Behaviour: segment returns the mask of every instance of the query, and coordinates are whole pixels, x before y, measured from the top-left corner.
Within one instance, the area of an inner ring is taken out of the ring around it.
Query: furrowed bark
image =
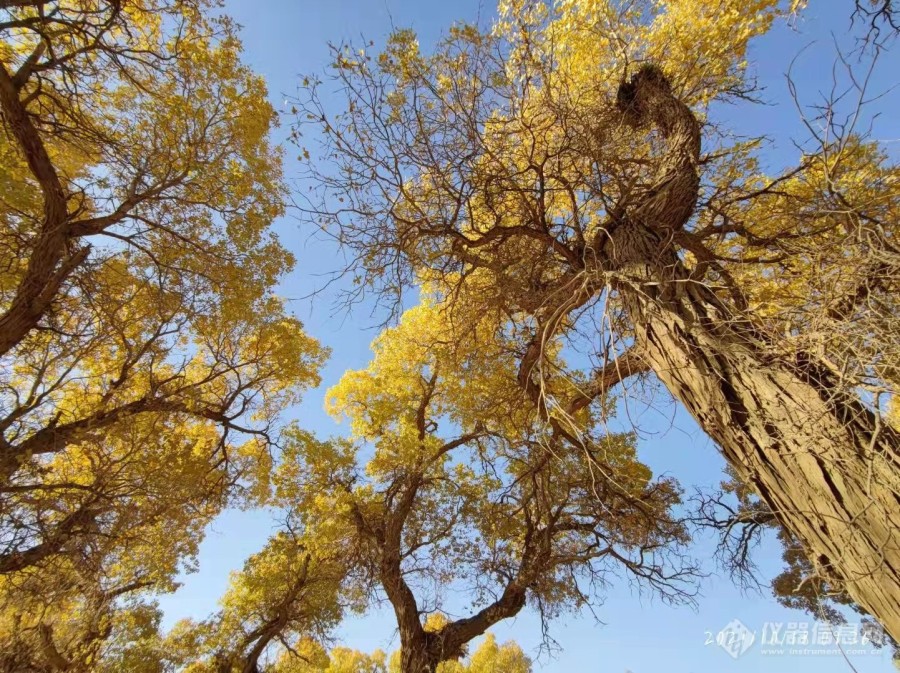
[[[698,197],[697,162],[700,150],[699,125],[689,109],[672,94],[662,72],[646,67],[620,89],[619,106],[628,121],[639,127],[656,128],[667,141],[666,155],[661,156],[657,185],[642,201],[624,206],[618,220],[610,223],[605,240],[594,243],[605,272],[609,274],[635,328],[635,343],[640,357],[718,445],[725,458],[772,509],[781,524],[803,543],[817,569],[837,582],[897,640],[900,633],[900,433],[879,423],[875,415],[850,393],[842,390],[826,367],[809,354],[781,355],[762,331],[724,304],[710,288],[691,278],[672,246],[672,233],[684,226]]]
[[[683,285],[684,291],[671,298],[647,301],[645,295],[636,293],[626,299],[634,321],[642,326],[638,336],[642,354],[664,384],[717,443],[726,459],[776,513],[780,523],[804,543],[812,561],[828,576],[836,577],[860,606],[876,617],[896,639],[900,634],[900,512],[897,432],[887,426],[879,428],[872,412],[835,390],[828,378],[807,361],[792,365],[772,356],[765,343],[743,337],[739,328],[708,318],[713,307],[706,288]]]

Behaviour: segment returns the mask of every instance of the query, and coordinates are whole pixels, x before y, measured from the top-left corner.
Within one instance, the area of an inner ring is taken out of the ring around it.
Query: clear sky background
[[[809,615],[781,608],[767,592],[743,593],[726,577],[714,575],[703,581],[696,608],[667,606],[634,592],[627,583],[611,587],[596,615],[567,615],[551,624],[551,634],[562,649],[536,661],[535,670],[550,673],[704,673],[766,671],[784,673],[886,673],[893,670],[889,653],[849,656],[852,666],[839,655],[797,656],[761,654],[758,643],[736,661],[706,639],[736,618],[759,635],[765,622],[811,622]],[[281,111],[304,74],[321,74],[329,61],[327,42],[372,40],[381,45],[392,26],[414,28],[425,51],[452,22],[462,20],[488,25],[496,11],[490,0],[226,0],[226,11],[242,25],[246,61],[267,79],[273,104]],[[793,143],[807,137],[788,91],[785,75],[789,62],[805,47],[791,70],[804,100],[809,103],[829,89],[835,42],[846,44],[852,0],[810,0],[812,6],[795,26],[780,25],[751,46],[749,59],[763,89],[764,105],[723,106],[713,116],[744,136],[765,135],[773,139],[766,156],[774,167],[796,161],[799,152]],[[325,392],[347,369],[365,366],[370,356],[368,345],[376,333],[370,307],[360,305],[349,314],[334,305],[336,287],[327,288],[313,301],[304,298],[325,285],[327,274],[343,266],[339,250],[289,216],[275,224],[281,237],[298,258],[297,268],[280,289],[311,334],[332,348],[332,357],[323,372],[323,386],[309,393],[293,414],[302,425],[323,437],[343,431],[321,410]],[[166,626],[183,617],[203,618],[215,611],[231,571],[239,569],[247,556],[260,549],[278,525],[271,513],[228,511],[215,522],[201,548],[198,572],[184,576],[181,590],[161,599]],[[722,478],[723,462],[712,443],[685,413],[670,404],[645,413],[639,447],[642,458],[657,472],[675,475],[689,492],[695,486],[714,488]],[[383,609],[348,619],[337,634],[339,643],[365,651],[397,649],[398,641],[392,612]],[[883,112],[874,125],[874,136],[887,143],[892,155],[900,149],[899,93],[890,92],[870,109]],[[537,617],[527,611],[494,629],[500,640],[514,639],[530,654],[535,656],[542,637]],[[897,80],[900,49],[883,57],[870,88],[881,93]],[[771,578],[781,570],[778,546],[772,542],[759,550],[758,559],[763,577]],[[715,571],[710,540],[700,542],[694,552],[706,561],[707,570]],[[287,175],[297,174],[294,148],[287,147]],[[287,135],[285,126],[275,131],[279,143]]]

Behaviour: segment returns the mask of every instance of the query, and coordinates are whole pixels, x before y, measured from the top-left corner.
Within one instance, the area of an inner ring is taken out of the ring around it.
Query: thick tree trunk
[[[725,458],[775,512],[780,522],[805,545],[812,561],[825,575],[839,581],[860,606],[876,617],[896,640],[900,637],[900,432],[879,423],[872,412],[846,392],[842,392],[830,372],[807,357],[776,354],[767,339],[747,323],[731,317],[711,289],[688,279],[688,274],[673,254],[665,266],[659,264],[660,248],[646,251],[652,263],[631,265],[626,270],[635,282],[620,282],[619,288],[636,330],[636,340],[640,355],[710,437],[718,443]]]
[[[408,641],[404,642],[401,636],[401,662],[400,669],[401,673],[436,673],[439,662],[439,660],[430,653],[425,645],[424,641],[417,644]]]
[[[638,128],[656,128],[667,142],[667,149],[659,156],[656,185],[643,197],[624,205],[610,224],[607,240],[595,245],[634,326],[638,354],[718,445],[727,461],[772,509],[781,524],[803,544],[813,563],[827,577],[840,583],[859,605],[878,619],[893,637],[900,641],[900,433],[884,425],[815,358],[803,353],[778,353],[772,341],[737,310],[728,309],[702,280],[690,278],[672,243],[687,221],[697,199],[700,128],[690,109],[674,96],[662,71],[647,65],[620,87],[618,104],[626,120]]]

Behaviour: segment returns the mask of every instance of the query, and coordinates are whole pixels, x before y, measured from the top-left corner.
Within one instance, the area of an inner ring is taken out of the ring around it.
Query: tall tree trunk
[[[436,673],[439,662],[426,647],[424,640],[420,643],[416,644],[408,641],[404,643],[401,633],[401,662],[400,669],[401,673]]]
[[[779,354],[773,341],[737,310],[729,309],[703,281],[691,278],[671,242],[689,218],[698,195],[699,125],[690,110],[673,95],[661,71],[646,66],[620,88],[618,105],[628,121],[638,127],[655,127],[667,141],[667,149],[659,158],[656,186],[635,203],[625,204],[606,232],[609,240],[594,245],[632,321],[639,355],[720,447],[724,457],[774,511],[782,525],[802,542],[814,564],[828,577],[841,583],[860,606],[877,618],[893,637],[900,641],[900,433],[885,425],[851,393],[842,389],[833,373],[807,353]]]
[[[675,398],[681,402],[707,434],[717,442],[725,458],[775,512],[783,525],[803,542],[814,564],[830,577],[838,579],[860,606],[876,617],[896,640],[900,637],[900,439],[890,426],[880,426],[871,411],[836,388],[828,371],[810,361],[789,362],[773,353],[769,344],[745,324],[731,322],[710,289],[692,282],[671,281],[657,286],[642,285],[641,291],[623,290],[623,296],[636,329],[636,339],[640,354]]]

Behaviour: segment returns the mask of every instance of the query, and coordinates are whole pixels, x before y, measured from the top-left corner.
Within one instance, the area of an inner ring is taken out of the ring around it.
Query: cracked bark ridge
[[[842,585],[859,605],[879,620],[895,640],[900,637],[900,433],[885,425],[850,392],[842,390],[827,368],[810,354],[778,355],[771,339],[740,312],[724,304],[710,288],[690,277],[674,246],[673,235],[686,224],[695,205],[699,186],[700,124],[685,104],[678,100],[664,74],[655,66],[645,66],[619,88],[617,103],[625,121],[638,132],[655,132],[663,142],[652,187],[619,207],[595,248],[603,270],[609,273],[635,328],[636,345],[640,356],[715,442],[742,479],[751,484],[789,532],[801,541],[819,572]]]

